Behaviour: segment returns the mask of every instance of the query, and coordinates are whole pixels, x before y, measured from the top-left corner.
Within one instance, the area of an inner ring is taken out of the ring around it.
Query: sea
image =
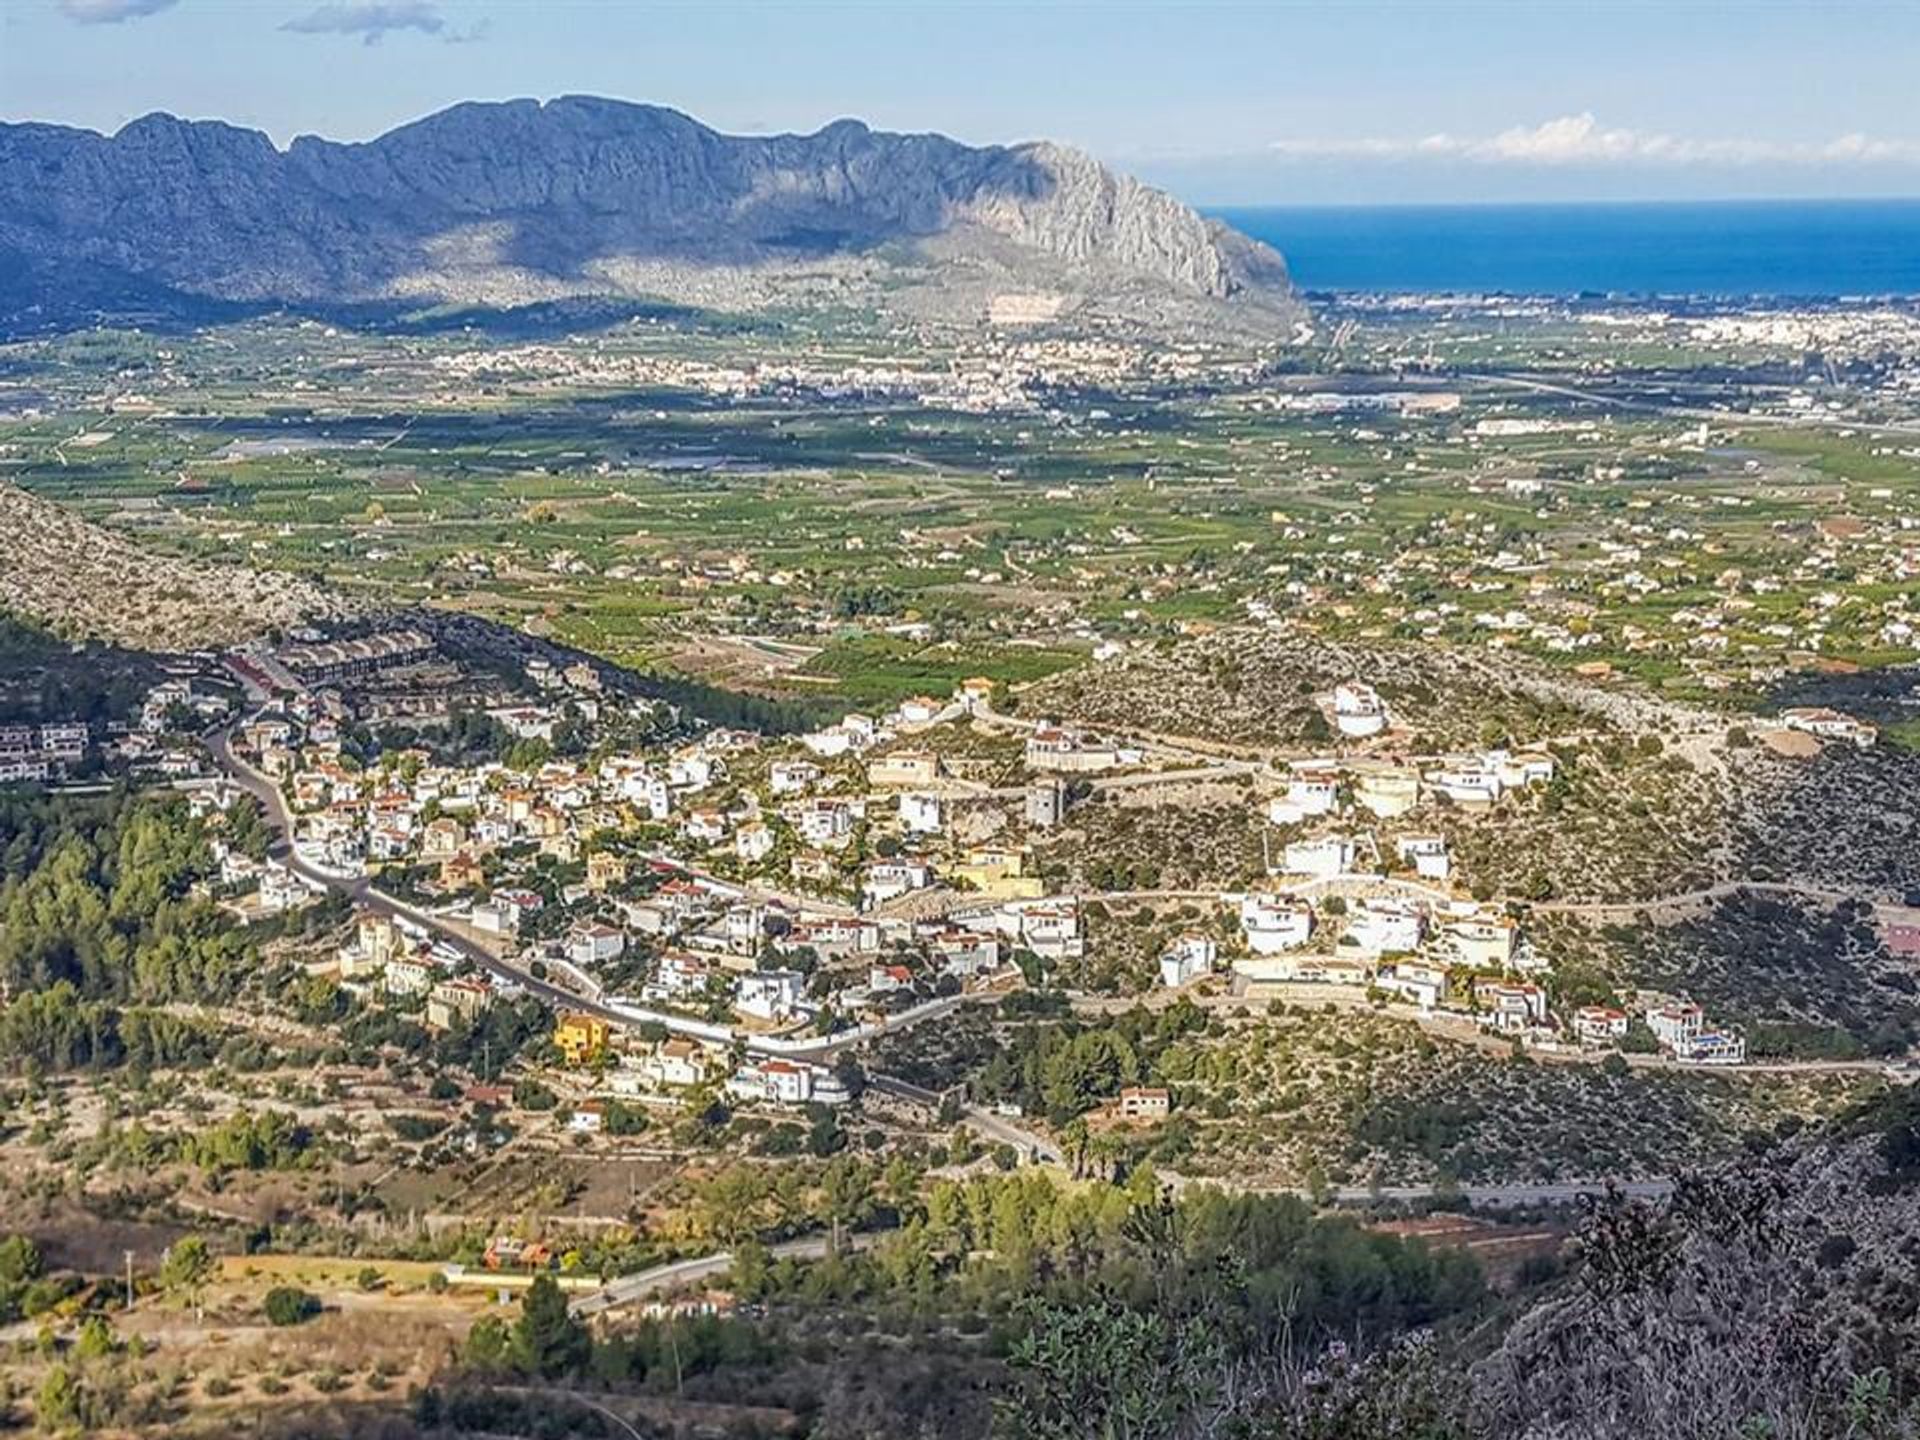
[[[1720,297],[1820,299],[1920,295],[1920,199],[1910,200],[1437,205],[1218,208],[1207,212],[1282,251],[1300,288],[1310,291]]]

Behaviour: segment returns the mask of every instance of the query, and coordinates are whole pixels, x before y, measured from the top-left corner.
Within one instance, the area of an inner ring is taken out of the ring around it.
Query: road
[[[725,1274],[734,1262],[730,1252],[723,1251],[704,1256],[660,1265],[612,1280],[599,1290],[580,1295],[568,1306],[576,1317],[590,1317],[662,1293],[669,1292]],[[830,1253],[831,1237],[819,1235],[769,1246],[770,1258],[819,1259]],[[865,1250],[878,1238],[870,1234],[849,1234],[840,1239],[841,1252]]]
[[[1814,428],[1850,430],[1863,428],[1858,418],[1833,416],[1812,412],[1805,415],[1771,415],[1662,402],[1591,391],[1511,374],[1457,372],[1458,379],[1497,384],[1614,408],[1703,421],[1730,427],[1755,426],[1801,429]],[[1881,421],[1868,426],[1876,433],[1911,434],[1920,433],[1920,426]]]
[[[1476,1208],[1514,1208],[1536,1205],[1564,1205],[1586,1197],[1598,1197],[1612,1190],[1634,1199],[1659,1200],[1670,1196],[1675,1186],[1670,1179],[1656,1178],[1624,1181],[1519,1182],[1501,1185],[1445,1187],[1430,1185],[1368,1187],[1342,1187],[1325,1192],[1333,1202],[1346,1205],[1362,1205],[1374,1202],[1417,1202],[1457,1196]],[[1297,1187],[1284,1187],[1262,1192],[1256,1186],[1229,1187],[1244,1193],[1287,1193],[1306,1197],[1307,1192]],[[1185,1183],[1203,1185],[1220,1183],[1204,1179]]]
[[[1830,905],[1858,901],[1869,904],[1875,913],[1906,920],[1915,914],[1914,907],[1874,899],[1856,892],[1799,883],[1733,879],[1693,890],[1636,900],[1595,902],[1526,902],[1535,913],[1564,914],[1594,918],[1631,917],[1638,911],[1687,907],[1748,892],[1813,900]]]
[[[1008,1145],[1035,1163],[1063,1164],[1063,1156],[1050,1139],[1038,1133],[1013,1124],[1009,1118],[977,1106],[964,1106],[961,1113],[963,1121],[993,1142]],[[939,1093],[897,1078],[875,1072],[868,1075],[868,1085],[873,1090],[933,1109],[940,1107],[944,1097]]]

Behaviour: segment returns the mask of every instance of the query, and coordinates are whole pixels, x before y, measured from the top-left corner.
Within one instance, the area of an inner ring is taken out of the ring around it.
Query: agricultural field
[[[1323,354],[1193,353],[1176,370],[1127,348],[991,342],[929,355],[865,333],[654,316],[556,340],[513,340],[475,330],[393,334],[273,320],[166,338],[112,331],[8,346],[0,379],[0,477],[171,553],[305,576],[366,600],[468,609],[641,668],[687,673],[762,692],[875,706],[979,672],[1021,687],[1071,669],[1102,644],[1143,652],[1246,618],[1322,639],[1502,650],[1562,670],[1603,665],[1674,697],[1753,707],[1808,664],[1882,666],[1914,657],[1899,536],[1920,489],[1920,449],[1872,426],[1881,395],[1860,381],[1798,427],[1776,424],[1770,409],[1806,393],[1805,357],[1728,342],[1710,366],[1688,348],[1643,350],[1563,310],[1501,315],[1497,344],[1468,339],[1485,315],[1420,315],[1423,369],[1406,373],[1402,315],[1357,305],[1349,339]],[[1711,332],[1670,318],[1650,331]]]

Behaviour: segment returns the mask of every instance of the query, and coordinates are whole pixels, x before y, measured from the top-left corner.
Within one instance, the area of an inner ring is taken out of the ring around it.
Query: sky
[[[626,3],[622,0],[0,0],[0,118],[65,123],[109,132],[153,109],[259,128],[282,144],[303,132],[359,141],[456,101],[588,93],[673,106],[727,132],[809,131],[845,115],[888,129],[937,130],[977,144],[1047,137],[1077,145],[1198,205],[1920,196],[1920,0],[1416,0],[1309,3],[737,4]]]

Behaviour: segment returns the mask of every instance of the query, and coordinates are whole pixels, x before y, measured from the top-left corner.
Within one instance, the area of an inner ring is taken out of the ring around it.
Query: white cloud
[[[463,32],[449,28],[436,0],[339,0],[321,6],[282,25],[281,29],[297,33],[359,36],[366,45],[376,44],[389,32],[412,31],[458,43],[478,37],[478,30]]]
[[[170,8],[178,0],[59,0],[59,10],[68,18],[80,24],[115,24],[155,14]]]
[[[1417,138],[1284,139],[1271,143],[1271,152],[1292,158],[1403,160],[1427,158],[1463,160],[1476,163],[1539,166],[1630,164],[1692,165],[1920,163],[1920,140],[1878,140],[1855,132],[1823,143],[1683,138],[1661,133],[1602,126],[1590,112],[1554,118],[1535,126],[1516,126],[1489,136],[1468,137],[1439,133]]]

